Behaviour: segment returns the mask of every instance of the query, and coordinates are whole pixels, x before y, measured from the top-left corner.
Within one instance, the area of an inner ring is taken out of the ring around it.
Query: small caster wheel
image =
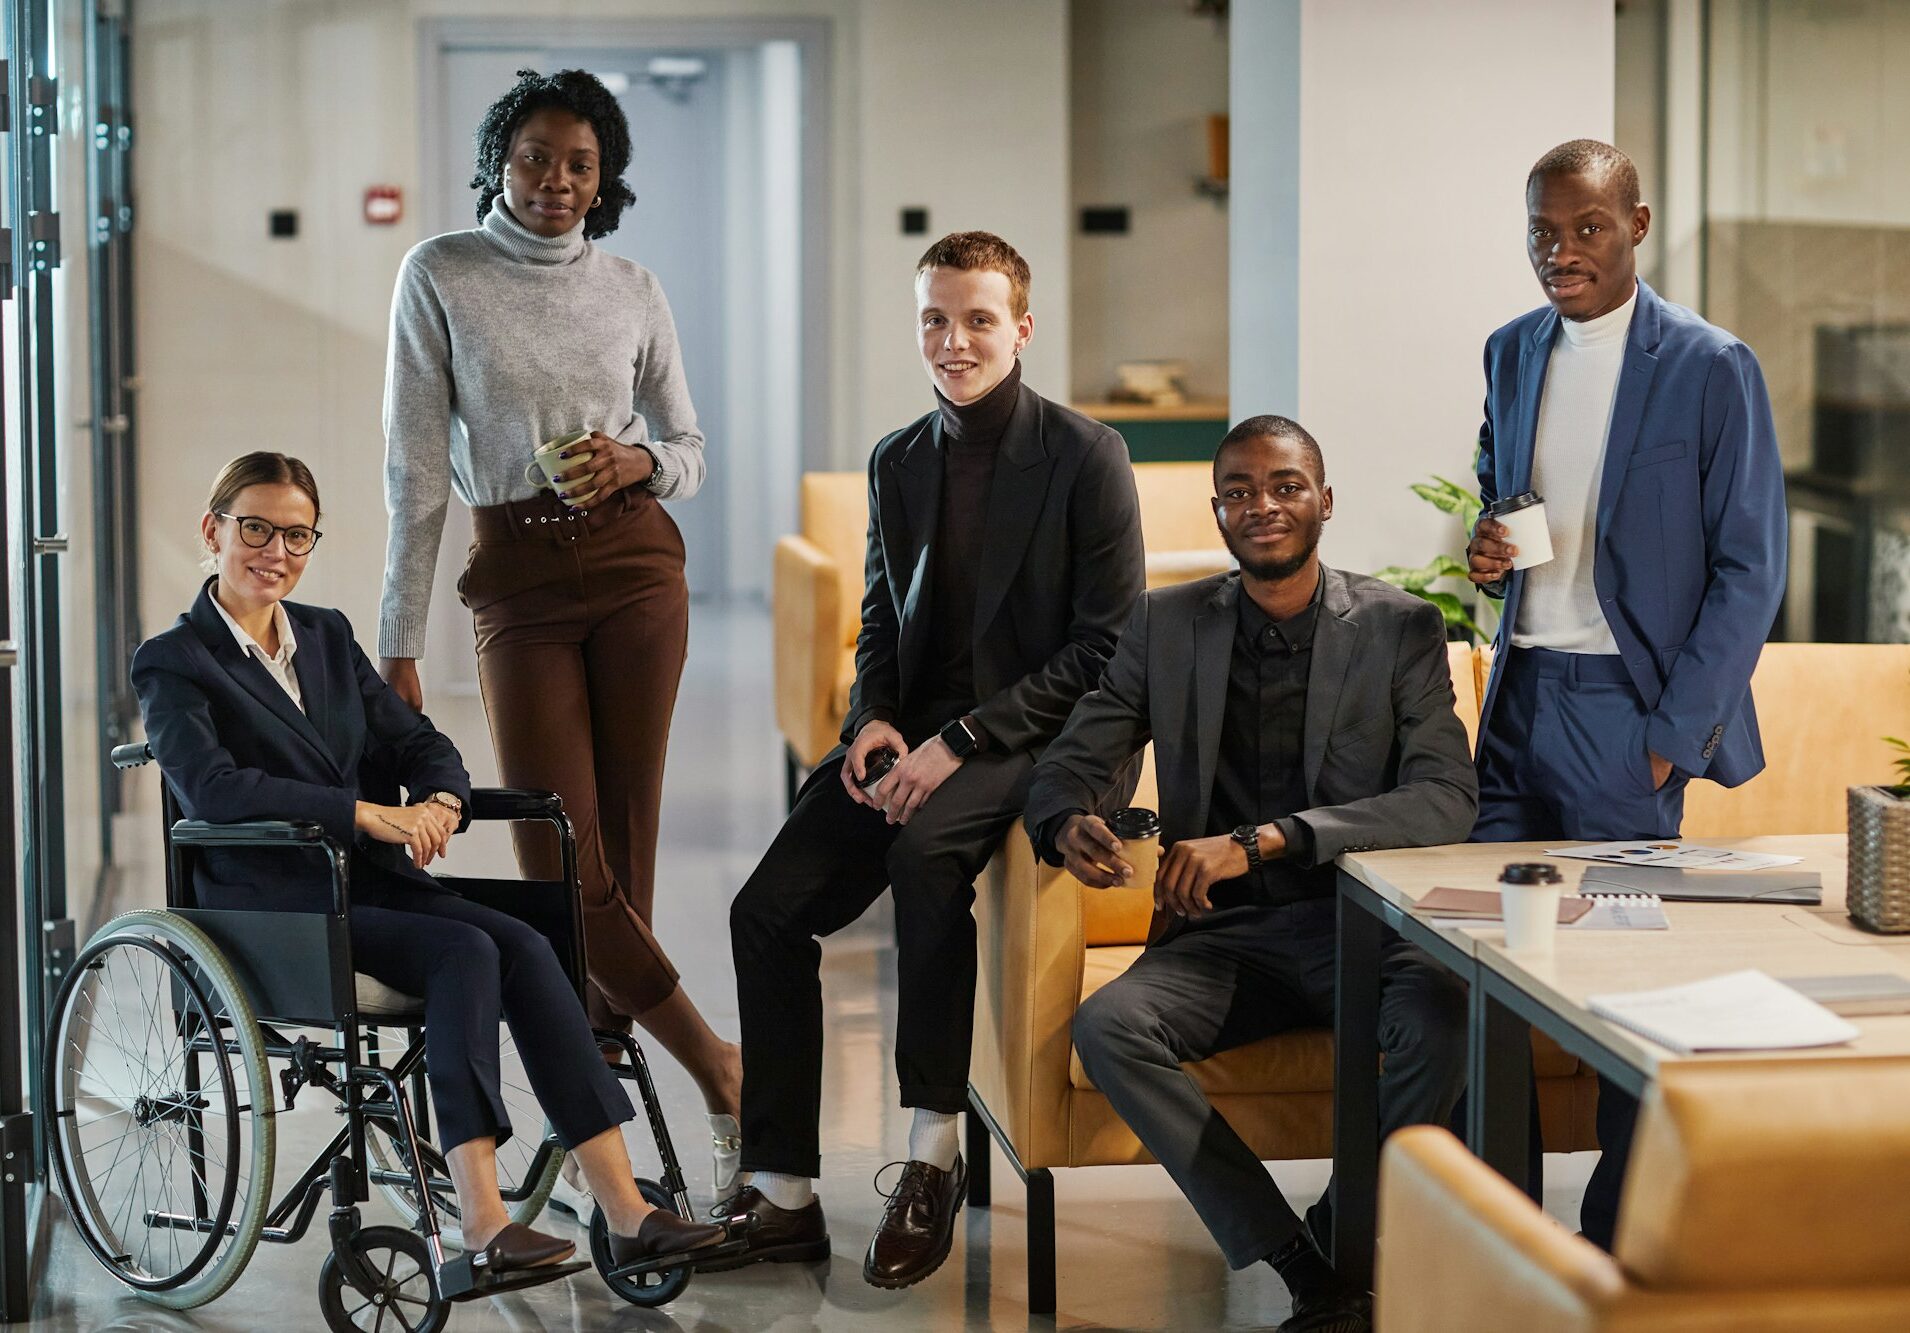
[[[351,1241],[356,1255],[379,1280],[374,1291],[359,1291],[347,1278],[334,1253],[328,1252],[319,1273],[319,1305],[328,1329],[336,1333],[440,1333],[447,1323],[448,1305],[438,1293],[426,1244],[420,1236],[403,1228],[382,1225],[360,1229]]]
[[[676,1298],[690,1282],[694,1269],[692,1262],[668,1269],[616,1277],[610,1275],[615,1265],[609,1247],[609,1227],[602,1207],[598,1206],[593,1212],[589,1227],[590,1255],[607,1286],[626,1302],[644,1308],[660,1307]],[[643,1198],[654,1207],[679,1215],[675,1200],[658,1182],[638,1177],[635,1182]]]

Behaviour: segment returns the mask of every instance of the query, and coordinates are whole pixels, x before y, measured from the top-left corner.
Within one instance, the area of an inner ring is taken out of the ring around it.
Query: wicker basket
[[[1848,863],[1847,906],[1850,917],[1862,928],[1881,933],[1910,933],[1910,788],[1866,786],[1848,788]]]

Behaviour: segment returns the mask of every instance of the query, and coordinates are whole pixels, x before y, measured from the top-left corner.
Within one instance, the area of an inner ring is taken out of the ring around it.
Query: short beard
[[[1223,529],[1222,533],[1225,543],[1244,574],[1262,582],[1280,582],[1290,578],[1302,570],[1317,551],[1318,534],[1290,559],[1255,561],[1243,553],[1230,534]]]

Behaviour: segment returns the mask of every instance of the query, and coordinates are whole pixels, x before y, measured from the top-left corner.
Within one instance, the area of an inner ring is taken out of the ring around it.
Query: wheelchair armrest
[[[113,747],[110,753],[111,761],[116,769],[127,769],[141,766],[152,761],[154,757],[147,741],[138,741]]]
[[[471,793],[470,816],[471,820],[529,820],[554,818],[562,815],[561,799],[553,792],[505,788],[474,788]]]
[[[312,845],[329,844],[332,850],[342,851],[325,833],[321,825],[307,821],[251,821],[232,823],[212,823],[207,821],[182,819],[174,823],[171,832],[173,841],[180,845],[232,847],[237,846]]]

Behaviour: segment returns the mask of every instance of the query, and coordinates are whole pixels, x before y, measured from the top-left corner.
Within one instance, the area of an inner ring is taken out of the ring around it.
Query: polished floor
[[[1050,1320],[1027,1317],[1024,1214],[1015,1177],[997,1156],[994,1207],[963,1212],[954,1249],[943,1270],[911,1291],[883,1292],[862,1282],[860,1260],[883,1203],[871,1180],[882,1166],[905,1155],[908,1117],[896,1104],[891,1055],[895,960],[885,899],[866,919],[828,942],[824,955],[829,1020],[821,1195],[830,1220],[834,1256],[819,1266],[770,1266],[698,1278],[669,1306],[650,1312],[625,1305],[589,1273],[526,1293],[453,1308],[451,1330],[677,1330],[712,1333],[747,1330],[1108,1328],[1208,1330],[1270,1328],[1288,1313],[1285,1289],[1265,1266],[1231,1274],[1187,1204],[1157,1167],[1107,1168],[1057,1172],[1060,1312]],[[734,987],[726,929],[727,904],[769,840],[781,813],[782,769],[770,705],[769,622],[765,611],[697,607],[689,663],[675,717],[660,864],[657,925],[691,994],[721,1033],[736,1030]],[[122,1293],[67,1228],[57,1223],[29,1330],[215,1330],[226,1333],[320,1329],[315,1279],[326,1248],[323,1212],[309,1235],[293,1246],[262,1245],[234,1289],[209,1305],[184,1314],[161,1310]],[[659,1059],[657,1071],[674,1136],[698,1198],[708,1196],[710,1170],[699,1100],[687,1078]],[[433,719],[458,740],[480,784],[496,776],[476,699],[428,699]],[[331,1106],[311,1095],[280,1120],[280,1162],[295,1170],[337,1126]],[[1548,1209],[1572,1219],[1592,1157],[1548,1158]],[[137,822],[147,841],[128,907],[161,899],[154,816]],[[1326,1162],[1300,1162],[1272,1168],[1289,1197],[1304,1207],[1326,1182]],[[500,830],[479,828],[454,851],[452,871],[510,857]],[[654,1173],[654,1150],[633,1130],[633,1158]],[[366,1207],[367,1222],[400,1221],[380,1199]]]

